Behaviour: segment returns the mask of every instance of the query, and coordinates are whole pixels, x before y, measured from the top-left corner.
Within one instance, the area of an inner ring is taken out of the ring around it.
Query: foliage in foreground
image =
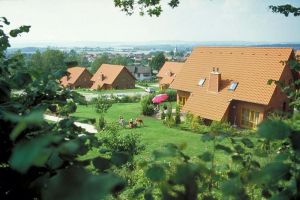
[[[148,1],[150,0],[114,0],[115,6],[116,7],[121,8],[121,11],[125,12],[126,14],[131,15],[138,9],[141,16],[145,15],[145,13],[149,15],[150,17],[154,16],[159,17],[163,11],[162,6],[162,2],[158,0]],[[283,5],[270,5],[269,8],[273,12],[282,14],[288,17],[290,14],[296,16],[300,16],[300,8],[294,6],[290,4],[287,4]],[[168,0],[168,6],[172,8],[177,8],[180,4],[180,0]]]
[[[98,157],[90,159],[81,160],[78,158],[84,155],[94,147],[99,148],[102,144],[94,135],[90,135],[80,128],[76,127],[73,120],[67,118],[55,124],[47,122],[43,120],[43,114],[48,110],[55,113],[60,109],[66,117],[71,112],[77,111],[74,102],[79,103],[83,103],[83,97],[79,95],[75,92],[61,87],[57,80],[62,76],[66,74],[66,71],[60,70],[54,72],[49,70],[41,75],[36,77],[20,68],[14,60],[5,56],[5,51],[9,46],[9,39],[29,30],[29,26],[23,26],[8,33],[4,32],[3,27],[10,25],[6,18],[0,18],[0,94],[0,123],[1,127],[0,132],[0,199],[16,199],[21,196],[25,199],[102,199],[109,194],[116,195],[123,187],[125,183],[123,179],[116,175],[110,172],[104,173],[104,163],[100,162],[101,158]],[[92,163],[100,170],[95,174],[93,174],[85,168]],[[22,93],[13,94],[12,89],[23,89]],[[122,159],[124,155],[118,154],[114,159]],[[116,165],[113,161],[111,165]],[[113,158],[107,158],[109,161]],[[80,191],[80,193],[73,192]]]

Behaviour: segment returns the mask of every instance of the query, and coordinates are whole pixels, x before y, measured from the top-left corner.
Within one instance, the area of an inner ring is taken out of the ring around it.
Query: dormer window
[[[237,89],[238,82],[232,82],[228,89],[230,91],[235,91],[236,87]]]
[[[205,82],[206,79],[204,78],[202,79],[200,79],[198,83],[199,86],[203,86]]]

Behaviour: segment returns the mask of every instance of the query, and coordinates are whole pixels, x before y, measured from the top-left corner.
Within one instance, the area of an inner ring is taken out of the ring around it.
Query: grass
[[[136,133],[140,133],[142,142],[145,146],[145,150],[137,157],[144,158],[150,158],[152,152],[155,150],[161,149],[165,144],[172,143],[179,145],[183,144],[187,144],[187,148],[183,151],[191,157],[195,157],[208,150],[211,150],[212,146],[212,142],[203,142],[201,139],[201,135],[188,131],[181,130],[178,128],[169,128],[164,125],[161,120],[156,119],[152,117],[147,117],[140,115],[141,108],[140,103],[117,103],[112,106],[105,115],[106,121],[111,122],[117,122],[119,118],[119,115],[122,115],[127,122],[130,118],[134,119],[141,116],[146,126],[134,129],[129,129],[125,128],[120,132],[129,133],[129,132]],[[94,118],[98,119],[99,114],[97,114],[93,105],[87,106],[78,106],[77,112],[72,115],[77,118],[84,119],[89,119]],[[223,153],[218,155],[218,159],[225,161],[228,157]],[[97,151],[89,153],[88,157],[93,157],[97,155]]]

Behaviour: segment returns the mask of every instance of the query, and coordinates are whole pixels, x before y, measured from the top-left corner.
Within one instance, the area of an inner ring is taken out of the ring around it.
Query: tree
[[[91,72],[94,73],[96,72],[101,65],[105,63],[109,63],[109,58],[107,54],[102,54],[104,55],[99,56],[95,59],[91,65]]]
[[[118,55],[113,58],[112,59],[110,62],[111,64],[120,65],[126,66],[130,64],[131,63],[133,63],[133,60],[125,56]]]
[[[121,10],[125,12],[129,15],[131,15],[133,14],[135,9],[138,9],[140,15],[144,15],[146,13],[145,12],[150,16],[160,16],[160,15],[162,11],[161,1],[159,0],[114,0],[115,6],[121,8]],[[180,2],[180,0],[168,0],[169,3],[167,4],[172,8],[174,8],[178,6]]]
[[[289,4],[284,5],[274,6],[272,5],[268,7],[273,11],[271,12],[283,14],[287,17],[291,14],[295,16],[296,18],[296,16],[300,16],[300,8],[295,7]]]
[[[150,62],[150,66],[151,68],[156,70],[160,70],[160,69],[164,64],[166,60],[166,59],[163,52],[158,52],[153,58]]]
[[[42,52],[38,51],[34,54],[32,55],[27,64],[28,68],[38,76],[42,74],[42,73],[54,71],[61,69],[66,69],[66,65],[65,61],[66,57],[64,53],[58,50],[48,49],[46,51]]]
[[[88,60],[85,53],[80,53],[80,54],[76,52],[76,51],[72,49],[70,52],[66,53],[65,54],[65,64],[69,67],[80,66],[84,67],[89,68],[91,63]]]
[[[159,17],[162,12],[163,12],[162,7],[162,2],[159,0],[114,0],[115,6],[116,7],[121,8],[121,11],[125,12],[126,14],[131,15],[136,11],[134,10],[139,10],[139,13],[142,17],[146,12],[150,17],[154,16]],[[286,15],[284,16],[289,16],[289,14],[293,14],[295,16],[299,16],[300,14],[300,8],[294,6],[290,4],[286,4],[284,5],[278,5],[274,6],[274,5],[269,6],[270,9],[275,13],[280,13]],[[171,8],[175,8],[179,6],[180,2],[180,0],[168,0],[168,4]]]

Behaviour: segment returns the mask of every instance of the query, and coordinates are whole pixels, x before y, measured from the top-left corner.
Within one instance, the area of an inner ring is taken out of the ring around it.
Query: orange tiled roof
[[[203,117],[214,120],[220,120],[224,115],[231,99],[266,105],[268,105],[276,87],[274,84],[268,86],[267,81],[270,79],[279,80],[285,66],[280,62],[289,60],[292,53],[292,48],[273,48],[251,47],[198,47],[193,50],[191,55],[186,61],[182,70],[171,85],[171,88],[190,92],[192,93],[186,104],[183,108],[184,111],[190,111]],[[208,91],[209,77],[213,67],[218,68],[221,75],[221,81],[219,93],[215,93]],[[232,81],[239,82],[235,91],[227,91]],[[206,79],[202,88],[198,85],[199,79]]]
[[[162,78],[160,81],[160,84],[171,84],[176,76],[181,70],[184,63],[174,62],[165,62],[165,63],[157,75],[157,77]]]
[[[69,85],[74,84],[80,76],[85,70],[88,70],[84,67],[77,66],[77,67],[68,68],[67,71],[71,74],[68,76],[63,76],[60,80],[61,84],[65,87]]]
[[[100,86],[100,88],[105,84],[111,85],[115,80],[121,72],[123,69],[128,71],[131,76],[135,79],[135,78],[129,70],[125,67],[121,65],[104,64],[103,63],[94,75],[91,80],[92,81],[94,82],[91,88],[94,89],[98,89]]]

